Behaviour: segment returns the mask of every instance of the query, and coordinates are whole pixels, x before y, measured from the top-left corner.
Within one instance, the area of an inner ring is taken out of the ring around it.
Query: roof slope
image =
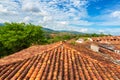
[[[88,42],[86,43],[79,44],[71,45],[68,43],[65,44],[70,47],[75,49],[81,53],[81,55],[95,60],[98,61],[100,61],[98,62],[104,65],[114,65],[114,63],[110,60],[112,59],[108,58],[102,54],[91,50],[89,46],[92,44]],[[107,54],[109,54],[108,52]],[[119,56],[118,55],[118,57],[119,57]]]
[[[3,65],[8,64],[22,60],[29,58],[33,56],[41,53],[47,50],[54,48],[56,46],[60,45],[60,42],[57,42],[57,43],[46,45],[35,45],[21,51],[17,52],[13,54],[0,59],[0,65]]]
[[[62,45],[59,45],[50,50],[44,52],[40,54],[38,54],[30,58],[26,59],[22,61],[20,61],[6,65],[0,66],[0,79],[2,80],[6,79],[7,80],[22,80],[20,79],[29,80],[81,80],[79,79],[86,80],[119,80],[120,78],[120,66],[114,65],[109,65],[105,66],[99,63],[100,62],[95,60],[84,56],[79,52],[72,48],[71,48],[64,44],[60,44]]]
[[[102,54],[107,54],[111,56],[112,58],[116,60],[120,60],[120,54],[118,54],[105,48],[101,47],[100,48],[100,52],[104,53]]]

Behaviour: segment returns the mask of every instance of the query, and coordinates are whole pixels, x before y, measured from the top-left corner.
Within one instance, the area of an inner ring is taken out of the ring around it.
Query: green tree
[[[0,55],[3,56],[8,55],[12,53],[28,47],[33,44],[43,44],[45,42],[44,33],[41,29],[41,26],[36,26],[32,24],[18,23],[4,23],[6,24],[2,27],[0,27],[0,53],[1,51]]]

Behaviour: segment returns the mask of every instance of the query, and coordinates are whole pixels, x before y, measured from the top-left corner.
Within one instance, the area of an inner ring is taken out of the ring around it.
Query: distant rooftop
[[[92,38],[93,42],[105,43],[110,44],[120,44],[120,36],[107,36],[103,37],[96,37]]]

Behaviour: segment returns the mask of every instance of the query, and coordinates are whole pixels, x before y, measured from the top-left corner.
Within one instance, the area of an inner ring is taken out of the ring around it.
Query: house
[[[91,44],[90,46],[91,50],[96,51],[94,52],[99,52],[99,46],[95,44]]]
[[[84,40],[80,38],[75,42],[79,43],[83,43],[84,41]]]
[[[120,54],[120,50],[114,50],[114,52]]]
[[[88,40],[92,42],[94,40],[92,38],[88,38]]]

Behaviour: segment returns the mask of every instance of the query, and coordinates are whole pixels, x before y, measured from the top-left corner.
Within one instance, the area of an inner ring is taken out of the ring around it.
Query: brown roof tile
[[[89,57],[87,57],[82,54],[76,50],[72,48],[67,45],[63,44],[61,44],[51,49],[40,54],[38,54],[34,56],[27,59],[26,59],[13,63],[1,66],[0,67],[0,79],[2,80],[6,79],[5,80],[25,80],[81,80],[79,79],[86,80],[119,80],[120,78],[120,66],[114,64],[112,65],[104,65],[100,63],[100,62],[93,59]]]
[[[112,58],[116,60],[120,60],[120,54],[118,54],[114,52],[104,48],[100,47],[100,52],[104,53],[102,54],[107,54],[111,56]]]
[[[92,38],[93,42],[108,43],[111,44],[120,44],[120,36],[107,36],[103,37],[96,37]]]
[[[11,63],[15,62],[26,59],[38,54],[43,53],[43,52],[53,48],[59,45],[61,43],[59,42],[56,43],[47,45],[38,45],[32,46],[28,48],[15,53],[11,55],[5,57],[1,59],[0,60],[0,65],[10,64]]]

